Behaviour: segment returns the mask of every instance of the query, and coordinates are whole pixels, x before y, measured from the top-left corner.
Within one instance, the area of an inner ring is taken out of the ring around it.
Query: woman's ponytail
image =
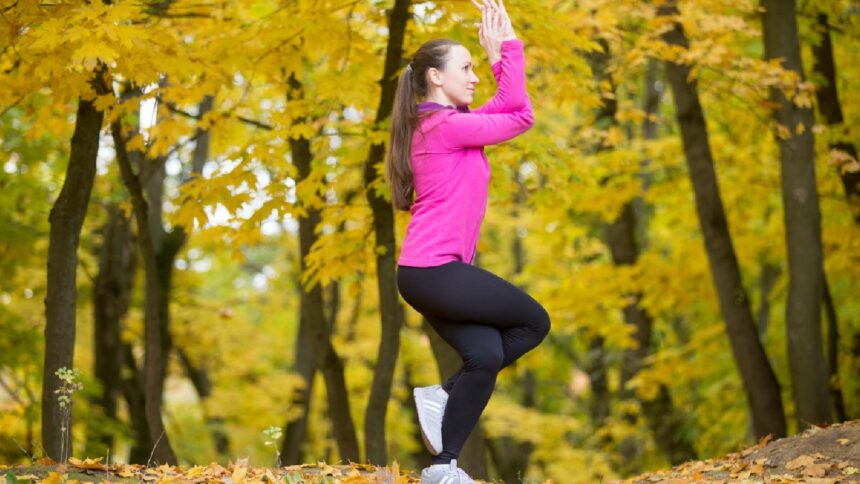
[[[413,203],[414,191],[411,157],[413,134],[419,123],[419,115],[416,103],[428,95],[427,70],[432,67],[444,71],[450,47],[461,44],[449,39],[433,39],[422,45],[416,53],[413,60],[399,77],[396,90],[391,120],[389,148],[385,163],[385,176],[391,187],[393,207],[398,210],[409,211]]]

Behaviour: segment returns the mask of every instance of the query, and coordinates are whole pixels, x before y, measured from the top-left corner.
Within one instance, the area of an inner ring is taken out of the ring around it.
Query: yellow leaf
[[[186,477],[197,477],[203,475],[206,469],[206,467],[196,465],[184,473]]]
[[[63,475],[56,472],[50,472],[48,476],[44,480],[40,481],[44,484],[60,484],[63,480]]]
[[[116,51],[106,44],[102,43],[85,43],[73,53],[70,60],[73,65],[82,65],[87,71],[94,71],[100,60],[108,65],[115,61],[118,55]]]
[[[75,467],[83,469],[107,470],[107,466],[99,462],[104,458],[101,457],[93,459],[94,458],[88,458],[83,461],[79,459],[73,457],[69,459],[69,463]]]
[[[231,477],[232,484],[243,484],[245,481],[245,477],[247,474],[247,467],[237,467],[234,471]]]

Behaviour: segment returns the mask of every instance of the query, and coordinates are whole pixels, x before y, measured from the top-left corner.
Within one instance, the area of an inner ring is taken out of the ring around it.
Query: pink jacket
[[[482,147],[504,142],[528,130],[534,123],[532,107],[526,91],[525,66],[523,42],[518,39],[503,41],[501,48],[501,60],[491,66],[498,88],[496,95],[482,106],[471,112],[467,106],[453,107],[427,101],[418,105],[418,111],[437,110],[422,120],[414,134],[412,144],[412,168],[416,198],[411,208],[411,217],[397,263],[404,266],[423,267],[437,266],[454,260],[472,264],[487,204],[491,168]]]

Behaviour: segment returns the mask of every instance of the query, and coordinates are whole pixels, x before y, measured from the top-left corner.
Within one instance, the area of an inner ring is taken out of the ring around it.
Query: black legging
[[[497,373],[540,343],[550,331],[550,319],[545,309],[525,292],[501,278],[481,268],[458,261],[453,261],[433,267],[397,266],[397,282],[400,293],[406,302],[425,317],[438,334],[457,351],[463,360],[463,366],[442,385],[449,395],[442,424],[443,452],[432,459],[434,464],[447,463],[457,457],[487,404],[494,389]]]

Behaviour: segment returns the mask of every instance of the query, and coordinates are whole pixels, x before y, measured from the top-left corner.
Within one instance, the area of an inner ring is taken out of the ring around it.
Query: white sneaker
[[[478,484],[477,481],[473,480],[465,471],[457,467],[457,462],[455,458],[448,464],[438,464],[432,465],[423,469],[421,475],[421,484]]]
[[[441,426],[448,397],[448,395],[439,384],[425,387],[420,387],[414,388],[413,392],[423,439],[425,444],[432,455],[437,455],[441,453],[443,449]]]

